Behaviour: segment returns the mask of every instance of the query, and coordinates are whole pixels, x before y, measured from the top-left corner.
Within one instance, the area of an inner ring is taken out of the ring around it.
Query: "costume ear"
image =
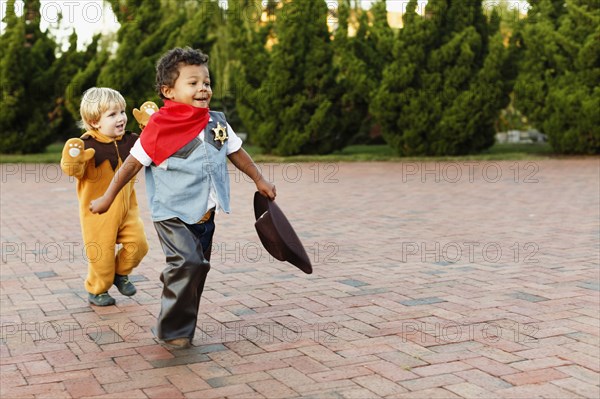
[[[133,112],[134,117],[138,123],[142,131],[148,123],[150,119],[151,115],[158,111],[158,107],[155,103],[150,101],[145,101],[140,107],[140,109],[134,109]]]

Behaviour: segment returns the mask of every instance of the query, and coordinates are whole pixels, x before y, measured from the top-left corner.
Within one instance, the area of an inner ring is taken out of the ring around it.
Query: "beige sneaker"
[[[175,349],[181,349],[188,348],[191,346],[190,339],[188,338],[176,338],[178,339],[166,340],[163,342],[169,347]]]

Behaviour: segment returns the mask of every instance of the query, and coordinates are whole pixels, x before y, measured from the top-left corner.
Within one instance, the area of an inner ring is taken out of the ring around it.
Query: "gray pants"
[[[165,340],[181,338],[193,339],[197,322],[200,301],[207,275],[210,269],[210,254],[215,226],[213,213],[209,220],[201,224],[189,225],[176,218],[158,222],[153,222],[165,255],[167,266],[163,271],[160,278],[164,285],[161,300],[161,308],[157,322],[156,334],[158,338]]]

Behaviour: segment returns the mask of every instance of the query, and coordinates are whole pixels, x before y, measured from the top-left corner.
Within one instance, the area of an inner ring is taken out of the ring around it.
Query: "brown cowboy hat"
[[[312,266],[309,258],[300,240],[284,214],[275,202],[256,192],[254,198],[254,210],[256,219],[255,226],[256,230],[261,241],[266,250],[275,258],[281,261],[286,261],[297,267],[305,273],[312,274]]]

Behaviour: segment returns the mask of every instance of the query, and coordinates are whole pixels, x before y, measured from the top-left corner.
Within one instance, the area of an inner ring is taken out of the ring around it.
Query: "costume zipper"
[[[123,163],[118,150],[118,145],[116,139],[112,142],[114,143],[118,162],[117,168],[115,170],[115,175],[119,169],[120,170],[121,167]],[[124,187],[120,192],[123,197],[122,202],[121,200],[122,208],[122,213],[124,216],[127,212],[127,208],[125,202],[125,196],[123,192]]]
[[[118,164],[119,168],[122,163],[122,158],[121,160],[120,155],[118,150],[118,146],[116,140],[113,141],[113,142],[115,146],[117,158],[119,162]]]

